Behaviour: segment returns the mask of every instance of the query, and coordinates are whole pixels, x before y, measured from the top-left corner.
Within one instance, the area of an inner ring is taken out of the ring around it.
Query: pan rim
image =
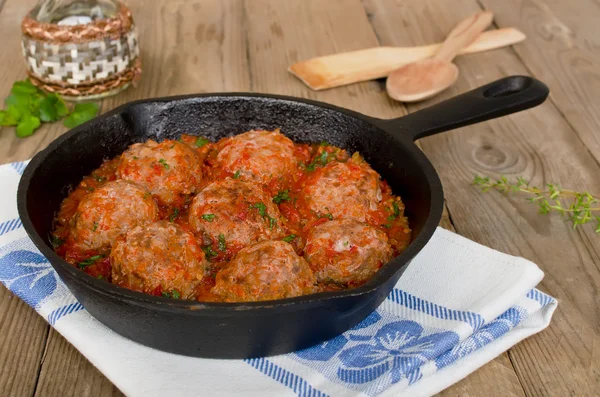
[[[28,235],[58,274],[62,276],[64,271],[72,279],[99,293],[142,306],[152,305],[157,310],[178,311],[200,315],[220,313],[227,315],[246,312],[250,314],[265,310],[286,309],[290,307],[298,307],[307,308],[314,305],[319,305],[326,301],[347,299],[373,294],[405,266],[422,250],[433,235],[441,219],[444,201],[442,185],[438,175],[430,161],[407,136],[390,131],[389,120],[374,118],[351,110],[326,103],[297,97],[259,93],[229,92],[231,93],[208,93],[172,96],[137,100],[126,103],[83,124],[68,131],[56,139],[32,158],[21,176],[17,193],[17,204],[19,216]],[[365,284],[357,288],[341,291],[316,293],[292,298],[254,302],[202,302],[170,299],[130,290],[95,278],[81,271],[68,263],[50,248],[43,237],[36,231],[30,218],[26,203],[27,189],[34,173],[53,150],[74,136],[85,131],[90,125],[124,112],[128,108],[139,104],[160,103],[207,98],[258,99],[284,101],[309,105],[348,115],[367,123],[389,135],[414,156],[427,179],[431,192],[431,201],[428,216],[420,233],[401,254],[387,263]]]

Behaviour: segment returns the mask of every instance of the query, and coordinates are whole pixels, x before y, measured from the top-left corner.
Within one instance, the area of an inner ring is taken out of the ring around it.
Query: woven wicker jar
[[[137,31],[130,10],[123,4],[115,1],[115,13],[110,17],[91,20],[84,24],[66,24],[50,23],[36,19],[40,12],[40,6],[34,7],[22,22],[22,49],[29,77],[33,84],[48,92],[57,93],[67,100],[78,101],[102,98],[120,92],[139,79],[141,72]]]

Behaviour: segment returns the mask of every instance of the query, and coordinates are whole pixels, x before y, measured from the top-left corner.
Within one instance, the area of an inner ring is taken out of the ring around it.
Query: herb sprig
[[[557,212],[572,222],[574,228],[580,225],[592,222],[596,223],[595,233],[600,233],[600,216],[596,215],[600,213],[600,197],[595,196],[588,192],[581,192],[565,189],[556,184],[546,184],[546,189],[542,189],[531,185],[523,177],[517,177],[516,183],[512,183],[503,175],[499,180],[494,181],[489,178],[475,175],[473,184],[479,186],[482,191],[486,192],[493,188],[506,194],[513,192],[518,192],[534,196],[527,199],[529,202],[534,203],[538,206],[540,214],[547,214],[551,212]]]
[[[17,137],[23,138],[31,135],[40,127],[42,122],[54,122],[64,118],[64,126],[72,128],[95,117],[99,109],[99,105],[95,103],[86,103],[76,104],[71,112],[61,97],[53,93],[47,94],[35,86],[28,80],[17,81],[13,84],[10,94],[5,100],[5,109],[0,111],[0,126],[14,126]]]

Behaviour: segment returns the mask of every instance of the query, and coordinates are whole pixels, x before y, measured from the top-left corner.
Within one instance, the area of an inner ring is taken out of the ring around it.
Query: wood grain
[[[48,332],[48,325],[40,316],[23,301],[9,291],[0,284],[0,396],[33,396],[37,380],[40,363]]]
[[[522,198],[480,193],[468,184],[475,173],[497,176],[503,174],[509,176],[523,175],[538,185],[551,182],[579,190],[600,191],[600,170],[594,158],[551,101],[538,108],[501,119],[422,140],[422,147],[439,172],[444,185],[450,214],[459,233],[498,250],[525,257],[539,264],[546,274],[541,288],[558,298],[560,303],[549,329],[511,348],[509,355],[527,395],[551,396],[578,395],[594,395],[600,388],[597,366],[597,346],[599,342],[600,314],[598,307],[598,294],[600,279],[598,238],[591,227],[582,227],[575,230],[557,216],[540,217]],[[418,1],[404,1],[401,5],[385,0],[370,0],[365,2],[373,24],[384,45],[416,45],[437,40],[461,18],[480,9],[476,2],[468,0],[455,1],[451,8],[442,0]],[[530,74],[511,50],[502,49],[456,59],[462,75],[455,86],[436,100],[463,92],[483,83],[511,74]],[[421,18],[429,20],[428,29],[415,22]],[[393,27],[399,24],[406,28],[401,31]],[[529,37],[536,32],[527,32]]]
[[[600,102],[598,98],[600,94],[600,38],[598,34],[598,22],[600,18],[600,3],[594,0],[508,0],[504,1],[488,0],[478,0],[483,6],[494,10],[498,26],[519,26],[528,37],[526,41],[514,48],[520,59],[526,66],[528,70],[550,86],[550,98],[583,141],[592,155],[600,162]]]

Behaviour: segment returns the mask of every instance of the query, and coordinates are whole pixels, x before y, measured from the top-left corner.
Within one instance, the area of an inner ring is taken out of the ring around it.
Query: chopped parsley
[[[170,292],[162,292],[162,296],[166,298],[179,299],[180,299],[180,294],[177,290],[173,290],[169,293]]]
[[[209,143],[210,141],[202,137],[198,137],[195,143],[195,146],[199,148],[200,147],[202,147]]]
[[[310,171],[314,171],[315,169],[318,165],[324,166],[328,163],[329,154],[327,151],[323,151],[320,156],[314,159],[311,163],[306,166],[306,170]]]
[[[290,234],[282,239],[282,241],[289,243],[291,243],[297,236],[294,234]]]
[[[218,253],[213,250],[211,245],[206,245],[208,246],[203,246],[202,249],[204,252],[207,259],[209,260],[219,255],[218,254]]]
[[[135,160],[138,160],[140,158],[136,156],[133,156],[134,161]]]
[[[324,141],[320,142],[319,146],[328,146],[330,145],[327,141]]]
[[[167,164],[166,160],[161,158],[158,162],[162,165],[164,166],[164,168],[168,170],[170,168],[169,164]]]
[[[101,280],[104,279],[103,275],[97,275],[97,277],[96,278]]]
[[[79,268],[83,270],[84,269],[88,266],[92,265],[93,264],[98,260],[104,258],[104,255],[95,255],[83,261],[78,263]]]
[[[169,218],[170,223],[171,222],[175,222],[173,221],[179,216],[180,210],[177,208],[176,207],[173,211],[173,212]]]
[[[151,193],[149,192],[147,192],[145,193],[143,198],[146,199],[148,199],[151,195]]]
[[[94,222],[92,230],[93,231],[95,232],[97,230],[98,226],[98,222]]]
[[[92,187],[87,187],[87,191],[89,192],[93,192],[95,189]]]
[[[94,177],[96,181],[101,183],[107,180],[105,179],[107,178],[97,175],[98,174],[94,174],[93,177]]]
[[[51,244],[53,247],[55,249],[61,246],[65,241],[62,239],[54,235],[53,235],[51,240]]]
[[[276,224],[276,219],[272,217],[267,213],[265,204],[261,202],[257,202],[259,203],[252,204],[251,203],[250,208],[255,208],[258,210],[259,214],[263,219],[267,219],[269,223],[269,228],[272,229]]]
[[[204,214],[200,217],[203,219],[209,222],[213,222],[215,215],[213,214]]]
[[[284,201],[290,201],[291,199],[289,195],[289,189],[281,191],[279,191],[277,195],[273,198],[273,202],[277,204],[279,204]]]
[[[235,172],[233,176],[234,179],[239,179],[240,177],[240,175],[241,171],[239,170]]]
[[[349,241],[346,241],[342,244],[346,247],[349,245]]]
[[[227,250],[227,246],[225,238],[223,234],[219,234],[218,239],[218,249],[223,252]]]
[[[329,153],[325,151],[324,150],[320,157],[320,161],[323,166],[327,164],[327,161]]]
[[[392,221],[398,218],[400,214],[400,210],[396,201],[395,200],[392,204],[392,209],[391,211],[393,212],[391,216],[390,214],[387,218],[388,221]]]

